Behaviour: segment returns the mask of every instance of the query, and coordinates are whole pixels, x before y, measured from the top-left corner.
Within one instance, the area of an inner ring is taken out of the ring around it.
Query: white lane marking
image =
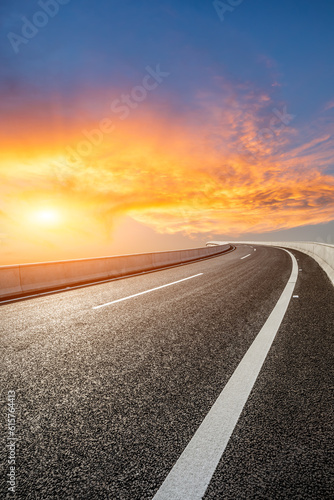
[[[209,412],[152,500],[199,500],[203,497],[230,438],[264,362],[290,302],[298,275],[298,267],[295,257],[287,250],[292,260],[292,273],[276,305],[262,328]]]
[[[168,267],[158,268],[153,270],[136,273],[134,274],[121,276],[98,281],[94,282],[89,282],[81,285],[77,285],[69,286],[65,288],[56,289],[52,289],[48,291],[35,294],[19,296],[15,298],[11,299],[4,300],[0,300],[0,306],[7,303],[16,302],[21,302],[33,298],[40,297],[46,295],[54,295],[61,292],[72,290],[89,287],[90,286],[108,283],[115,281],[121,280],[127,278],[136,277],[151,273],[151,272],[167,270],[175,267],[179,267],[189,263],[175,265]],[[191,264],[192,262],[188,262]]]
[[[13,302],[21,302],[33,298],[40,297],[46,295],[54,295],[66,291],[78,289],[87,287],[95,285],[108,283],[114,281],[125,278],[135,277],[147,273],[139,273],[137,274],[122,276],[118,278],[112,278],[95,282],[91,282],[80,285],[69,286],[69,287],[51,290],[45,292],[41,292],[37,294],[19,296],[13,299],[1,300],[0,305]]]
[[[250,256],[252,254],[249,254],[245,256],[240,259],[241,260],[246,258]]]
[[[37,294],[19,296],[13,299],[1,300],[0,302],[0,306],[3,304],[13,302],[20,302],[31,298],[40,297],[46,295],[54,295],[61,292],[78,289],[100,284],[105,284],[114,281],[126,278],[135,277],[140,276],[148,273],[139,273],[131,275],[122,276],[99,281],[86,283],[81,285],[77,285],[71,286],[65,288],[50,290],[45,292],[41,292]],[[167,268],[162,268],[160,270],[169,269]]]
[[[93,309],[98,309],[104,307],[123,301],[142,295],[147,293],[167,287],[196,277],[203,275],[203,273],[199,273],[199,274],[194,275],[180,280],[157,287],[135,294],[119,299],[110,302],[97,306],[93,307]]]

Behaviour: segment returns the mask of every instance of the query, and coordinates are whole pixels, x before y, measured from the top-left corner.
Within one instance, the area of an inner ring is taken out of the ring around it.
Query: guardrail
[[[300,251],[312,257],[322,268],[327,274],[334,286],[334,245],[316,242],[272,242],[240,241],[232,243],[236,244],[238,243],[243,244],[266,245],[268,246],[283,247]],[[210,247],[224,244],[226,242],[217,242],[213,241],[206,244]]]
[[[23,296],[32,293],[59,289],[64,287],[84,284],[137,274],[142,272],[155,270],[202,259],[228,252],[234,248],[231,244],[224,244],[214,248],[201,248],[173,251],[149,253],[75,260],[4,266],[0,266],[0,300]]]

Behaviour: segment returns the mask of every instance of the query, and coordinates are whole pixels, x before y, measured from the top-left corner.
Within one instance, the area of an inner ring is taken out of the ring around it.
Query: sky
[[[200,246],[211,240],[232,241],[249,239],[258,241],[309,240],[334,243],[334,2],[330,0],[215,0],[2,0],[0,6],[0,107],[0,233],[1,265],[157,251]]]

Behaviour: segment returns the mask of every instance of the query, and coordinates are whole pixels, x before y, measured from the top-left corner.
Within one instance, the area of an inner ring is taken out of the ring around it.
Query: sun
[[[61,221],[61,216],[59,210],[57,210],[53,208],[46,208],[35,211],[32,215],[32,220],[37,224],[45,226],[54,226],[58,225]]]

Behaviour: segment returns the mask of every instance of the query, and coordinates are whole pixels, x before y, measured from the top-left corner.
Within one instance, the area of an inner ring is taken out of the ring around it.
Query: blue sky
[[[196,87],[210,79],[210,70],[237,80],[250,81],[261,86],[271,84],[270,77],[277,75],[283,85],[282,96],[295,105],[297,114],[314,112],[321,105],[332,98],[334,37],[333,31],[334,5],[331,1],[286,0],[269,2],[265,0],[245,0],[231,12],[226,12],[225,20],[221,22],[211,1],[184,0],[180,2],[174,1],[113,1],[70,0],[67,5],[59,6],[59,13],[25,46],[20,44],[20,54],[13,60],[12,48],[8,42],[2,44],[12,70],[26,80],[52,87],[51,77],[57,73],[57,85],[65,91],[68,84],[79,85],[96,84],[134,78],[141,73],[146,65],[158,60],[172,71],[175,76],[170,84],[187,98],[189,86]],[[40,7],[36,1],[2,1],[2,13],[5,31],[20,34],[23,15],[31,20]],[[264,67],[266,58],[274,64],[270,76]]]

